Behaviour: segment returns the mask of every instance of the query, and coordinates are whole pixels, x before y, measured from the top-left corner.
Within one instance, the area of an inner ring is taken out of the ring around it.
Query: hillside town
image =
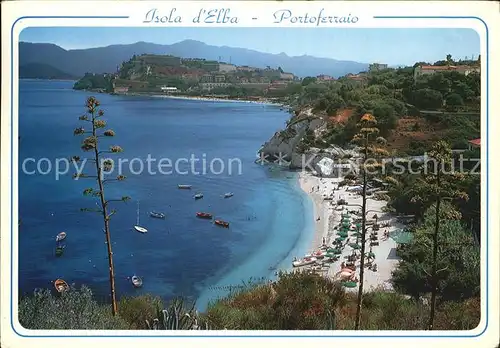
[[[262,68],[244,65],[240,66],[226,62],[193,58],[182,58],[169,55],[159,55],[144,54],[133,56],[130,60],[118,66],[116,72],[102,75],[89,73],[75,84],[75,89],[99,90],[116,94],[145,93],[207,95],[260,96],[280,97],[285,96],[288,88],[295,84],[301,84],[303,80],[311,77],[301,78],[279,67],[273,67],[269,66]],[[453,65],[443,60],[432,64],[417,63],[414,68],[414,79],[416,80],[423,75],[430,75],[437,72],[454,71],[466,75],[472,72],[480,72],[480,57],[476,60],[453,61]],[[365,85],[368,81],[369,73],[379,72],[389,68],[387,64],[373,63],[366,72],[350,73],[343,77],[336,77],[325,74],[312,77],[316,83],[328,83],[343,78]]]

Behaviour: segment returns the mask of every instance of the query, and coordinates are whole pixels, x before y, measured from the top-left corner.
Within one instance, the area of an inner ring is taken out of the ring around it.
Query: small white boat
[[[137,203],[137,223],[134,227],[134,229],[138,232],[142,233],[146,233],[149,231],[145,228],[140,226],[139,221],[139,200]]]
[[[67,234],[65,233],[67,232],[60,232],[56,237],[56,242],[57,242],[61,241],[65,239]]]
[[[150,216],[154,218],[162,219],[166,219],[164,218],[166,217],[164,213],[163,213],[152,211],[151,213],[150,211]]]
[[[201,193],[199,193],[193,196],[195,197],[192,198],[196,199],[200,199],[203,198],[203,194]]]
[[[229,198],[233,196],[235,194],[233,192],[229,192],[224,194],[224,198]]]
[[[135,224],[134,229],[138,232],[142,233],[146,233],[149,231],[146,228],[136,225]]]
[[[316,257],[306,257],[303,259],[294,260],[292,263],[293,267],[299,267],[315,263],[317,259]]]
[[[141,278],[135,275],[131,277],[131,281],[134,286],[135,287],[137,288],[142,287],[143,282]]]

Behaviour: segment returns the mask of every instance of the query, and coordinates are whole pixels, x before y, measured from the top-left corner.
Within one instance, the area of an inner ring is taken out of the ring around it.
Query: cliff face
[[[312,147],[304,150],[302,144],[304,138],[308,133],[315,138],[320,137],[327,129],[327,121],[317,116],[313,115],[310,109],[308,109],[291,118],[286,129],[276,132],[271,139],[264,144],[259,151],[261,158],[266,163],[271,163],[287,167],[291,169],[300,169],[314,171],[327,175],[333,170],[332,166],[341,158],[347,155],[352,156],[357,156],[354,151],[343,149],[337,146],[331,146],[326,149],[320,149]],[[325,158],[330,165],[324,166]]]
[[[291,118],[287,127],[283,130],[276,132],[271,139],[264,144],[259,151],[261,158],[265,158],[268,163],[275,163],[275,164],[288,166],[291,168],[297,168],[301,166],[302,158],[303,153],[298,150],[298,148],[302,140],[308,131],[314,132],[325,124],[324,120],[313,115],[312,114],[310,109],[308,109]]]

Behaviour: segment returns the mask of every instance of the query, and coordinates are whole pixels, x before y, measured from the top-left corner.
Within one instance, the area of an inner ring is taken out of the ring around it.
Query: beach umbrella
[[[338,255],[342,253],[342,250],[337,248],[338,249],[334,249],[333,254]]]
[[[357,283],[353,281],[346,281],[348,282],[343,282],[341,283],[344,287],[349,288],[355,288],[357,285]]]
[[[350,243],[349,246],[354,249],[360,249],[361,247],[359,244],[355,243]]]
[[[344,232],[340,232],[339,231],[338,236],[341,237],[347,238],[348,236],[348,234]]]
[[[370,257],[375,258],[375,254],[373,252],[369,252],[365,255],[368,257]]]
[[[345,237],[340,236],[336,238],[335,241],[338,242],[339,242],[343,241],[347,238]]]

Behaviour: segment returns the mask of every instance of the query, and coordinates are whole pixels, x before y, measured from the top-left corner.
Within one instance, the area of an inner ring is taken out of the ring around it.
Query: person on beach
[[[389,233],[387,229],[384,231],[384,241],[388,239],[389,237]]]

